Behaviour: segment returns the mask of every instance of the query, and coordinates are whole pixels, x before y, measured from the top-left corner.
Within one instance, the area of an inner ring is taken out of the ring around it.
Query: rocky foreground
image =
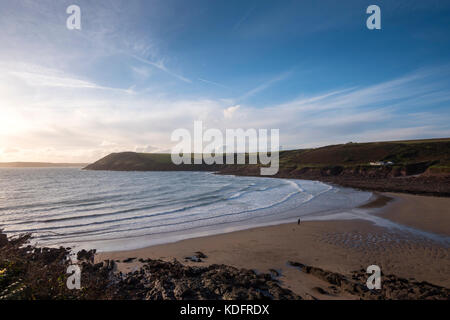
[[[266,299],[301,299],[297,295],[287,289],[282,288],[277,281],[268,274],[256,274],[253,270],[238,269],[230,266],[220,265],[214,265],[207,267],[187,267],[176,261],[168,262],[157,260],[145,260],[142,268],[136,272],[125,274],[116,271],[115,262],[110,260],[99,263],[94,263],[95,250],[87,251],[81,250],[77,256],[79,265],[81,269],[81,290],[68,290],[66,283],[68,278],[67,269],[72,263],[70,258],[71,252],[69,248],[38,248],[27,244],[31,235],[26,235],[13,239],[9,239],[0,232],[0,300],[43,299],[145,299],[150,300],[169,299],[212,299],[227,300],[236,299],[243,300]]]
[[[434,285],[424,281],[420,282],[413,279],[407,279],[398,277],[394,275],[382,275],[382,286],[380,290],[371,290],[367,289],[366,283],[368,275],[364,269],[358,271],[354,271],[350,277],[345,276],[341,274],[324,270],[320,268],[309,266],[296,262],[288,262],[291,266],[299,268],[299,271],[304,272],[328,283],[328,287],[326,289],[318,287],[315,290],[322,295],[335,295],[343,293],[347,293],[358,297],[362,300],[446,300],[450,299],[450,289]]]
[[[121,288],[126,294],[127,298],[133,299],[162,300],[250,300],[273,299],[277,300],[294,299],[302,298],[289,290],[281,287],[278,282],[269,274],[256,274],[253,270],[239,269],[224,265],[213,265],[206,267],[194,267],[186,266],[177,261],[169,262],[148,259],[140,270],[124,276]]]
[[[285,288],[278,282],[276,272],[269,274],[259,274],[251,270],[224,265],[196,266],[187,266],[175,260],[171,262],[150,259],[140,260],[142,267],[137,271],[125,274],[116,271],[116,261],[108,260],[98,263],[94,263],[95,250],[78,252],[78,264],[81,268],[81,290],[69,290],[66,285],[68,276],[67,267],[72,264],[70,257],[71,253],[70,248],[37,248],[27,244],[30,235],[9,239],[0,232],[0,300],[16,299],[93,299],[112,300],[116,299],[177,300],[200,300],[204,299],[223,300],[252,300],[271,299],[280,300],[315,299],[314,295],[300,296]],[[356,271],[349,277],[344,275],[309,266],[296,262],[290,262],[291,266],[298,268],[299,272],[304,272],[323,281],[327,286],[315,288],[320,295],[339,296],[342,292],[360,299],[441,299],[448,300],[450,296],[450,289],[445,288],[425,282],[419,282],[412,279],[405,279],[390,275],[383,276],[383,286],[381,290],[368,290],[365,284],[368,275],[362,270]]]

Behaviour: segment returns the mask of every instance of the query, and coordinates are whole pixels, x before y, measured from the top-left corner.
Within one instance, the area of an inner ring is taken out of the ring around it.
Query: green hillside
[[[366,166],[371,162],[381,161],[392,162],[394,166],[402,166],[423,163],[428,167],[445,168],[450,168],[450,138],[440,139],[409,141],[381,142],[365,143],[350,143],[310,149],[289,150],[280,152],[280,169],[293,169],[307,167],[341,166],[343,167]],[[228,166],[215,165],[211,166],[203,165],[183,165],[177,166],[172,163],[170,154],[139,153],[129,152],[113,153],[86,167],[86,169],[97,170],[154,171],[177,170],[217,170]]]
[[[278,173],[272,177],[317,180],[365,190],[413,193],[417,194],[441,196],[450,196],[450,138],[441,139],[362,143],[349,143],[316,148],[284,151],[280,152],[280,165]],[[184,164],[178,166],[172,163],[170,154],[151,154],[128,152],[111,154],[84,168],[90,170],[143,171],[213,171],[223,174],[254,176],[260,176],[260,165],[212,165],[200,164],[190,165]]]

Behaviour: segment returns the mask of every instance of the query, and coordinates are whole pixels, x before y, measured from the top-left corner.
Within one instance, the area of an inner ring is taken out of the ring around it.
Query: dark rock
[[[280,276],[280,272],[277,270],[273,269],[269,269],[269,271],[272,277],[278,277]]]
[[[201,259],[205,259],[208,257],[205,254],[199,251],[198,251],[192,256],[188,256],[184,258],[185,261],[200,262],[204,261]]]
[[[315,287],[311,290],[313,290],[323,295],[329,295],[329,293],[327,291],[320,287]]]
[[[87,251],[84,248],[77,253],[77,259],[81,261],[84,261],[82,260],[93,262],[95,256],[96,250],[94,249]]]
[[[1,234],[1,229],[0,232],[0,247],[2,247],[8,244],[8,242],[7,235],[2,233]]]
[[[198,258],[205,259],[208,257],[203,253],[199,251],[198,251],[196,252],[195,253],[195,254]]]
[[[196,256],[188,256],[190,257],[185,257],[184,260],[187,261],[198,262],[202,262],[202,259]]]
[[[204,267],[192,267],[183,265],[177,261],[169,262],[158,260],[149,260],[143,267],[144,273],[139,283],[134,285],[127,293],[130,297],[139,296],[145,297],[145,299],[175,299],[180,300],[189,299],[243,299],[247,300],[258,299],[301,299],[291,291],[280,287],[277,281],[265,281],[272,278],[269,274],[265,275],[257,275],[252,271],[244,269],[238,269],[230,266],[220,265],[212,265]],[[124,281],[128,283],[127,277],[135,278],[134,274],[130,273],[124,276]]]

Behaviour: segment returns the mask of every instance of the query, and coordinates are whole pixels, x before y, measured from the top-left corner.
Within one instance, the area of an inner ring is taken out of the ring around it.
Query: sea
[[[78,249],[96,248],[98,252],[129,250],[191,238],[290,222],[355,218],[359,211],[358,207],[370,200],[373,193],[330,185],[316,181],[222,175],[206,172],[137,172],[91,171],[78,168],[0,168],[0,227],[9,237],[31,232],[33,244],[52,247],[63,246]]]

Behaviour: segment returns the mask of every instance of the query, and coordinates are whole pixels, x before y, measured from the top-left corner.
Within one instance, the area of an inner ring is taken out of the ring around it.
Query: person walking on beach
[[[301,222],[299,217],[298,221],[298,225],[300,225],[300,221]]]

